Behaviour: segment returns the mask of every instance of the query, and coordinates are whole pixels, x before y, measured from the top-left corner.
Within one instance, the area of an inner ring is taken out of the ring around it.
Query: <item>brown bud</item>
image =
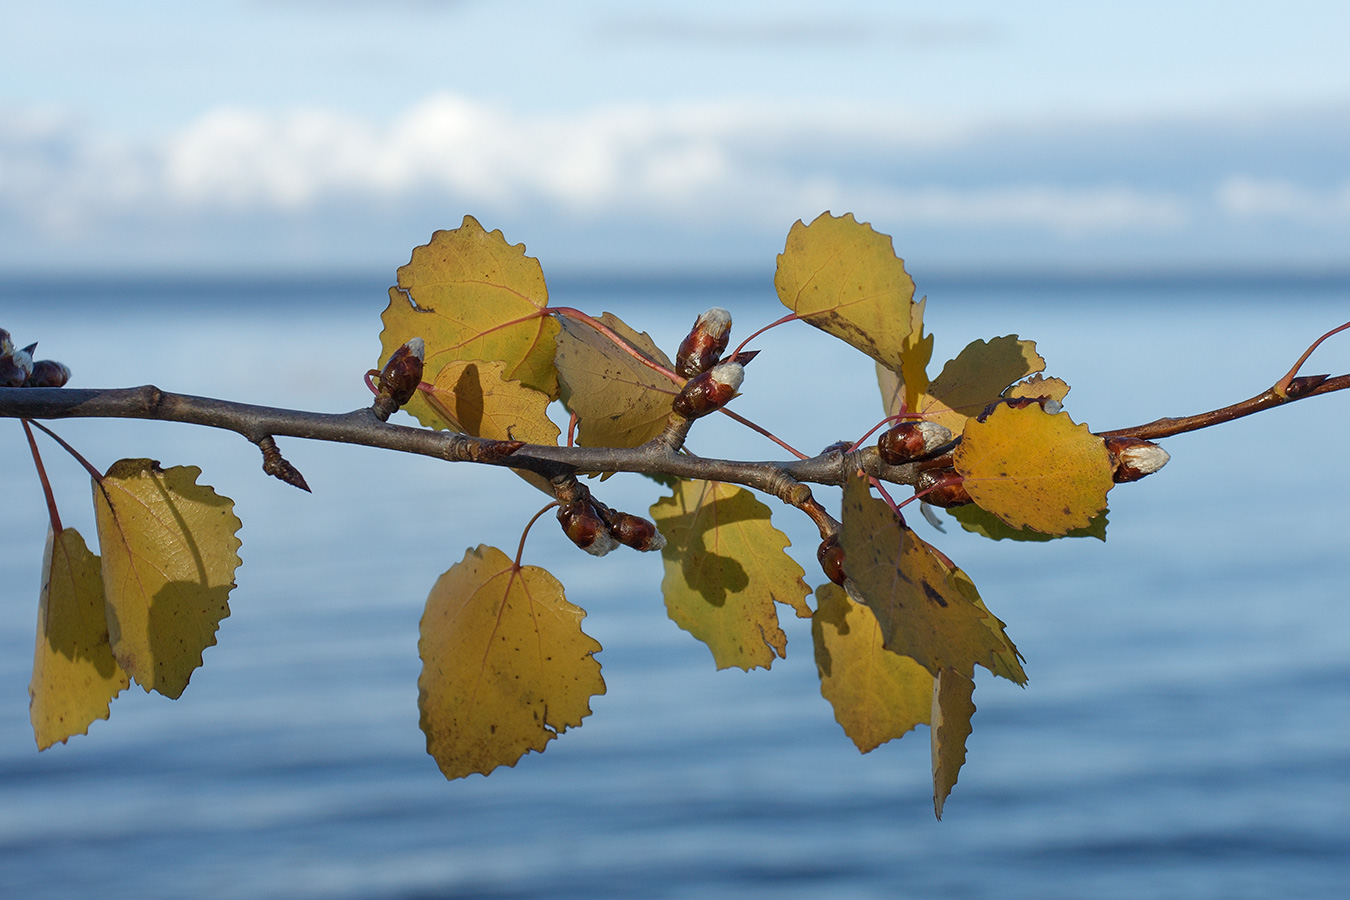
[[[623,512],[613,512],[609,517],[609,530],[611,535],[621,543],[643,552],[663,549],[667,541],[653,523],[641,517]]]
[[[695,419],[711,413],[722,407],[734,397],[744,378],[744,369],[738,362],[720,363],[711,369],[692,377],[672,402],[673,410],[686,418]]]
[[[878,453],[882,461],[890,465],[898,465],[924,458],[952,440],[952,432],[941,424],[925,421],[903,421],[884,432],[877,440]]]
[[[728,310],[714,307],[699,315],[691,330],[679,347],[676,360],[676,372],[683,377],[691,378],[713,367],[727,347],[732,319]]]
[[[68,367],[59,362],[51,360],[40,360],[33,363],[32,370],[25,382],[25,387],[47,387],[58,388],[64,386],[69,380],[71,373]]]
[[[581,499],[560,506],[557,515],[559,521],[566,536],[580,548],[595,556],[603,556],[619,545],[591,504],[589,500]]]
[[[425,346],[422,338],[416,336],[394,351],[378,376],[379,392],[375,402],[375,410],[385,419],[404,405],[414,396],[422,378]]]
[[[953,469],[926,471],[920,476],[916,489],[916,494],[924,492],[922,499],[930,504],[946,508],[968,504],[973,501],[963,484],[963,478]]]
[[[24,385],[32,371],[33,363],[30,350],[24,349],[15,349],[11,348],[10,352],[0,356],[0,387],[18,387]]]
[[[1162,468],[1170,460],[1170,455],[1161,446],[1146,440],[1124,437],[1112,437],[1104,440],[1114,467],[1113,480],[1117,483],[1124,483],[1136,481]]]
[[[846,578],[843,567],[844,561],[844,552],[838,541],[838,535],[832,535],[821,542],[817,551],[817,556],[823,572],[832,582],[841,586],[845,584]]]

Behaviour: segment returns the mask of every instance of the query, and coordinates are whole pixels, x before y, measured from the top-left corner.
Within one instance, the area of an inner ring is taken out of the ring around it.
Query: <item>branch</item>
[[[290,437],[360,445],[459,461],[504,466],[531,471],[550,479],[581,473],[623,472],[716,480],[755,488],[798,506],[811,505],[808,483],[842,485],[850,472],[859,468],[895,483],[910,483],[918,476],[915,466],[883,466],[869,447],[849,455],[835,449],[808,459],[785,461],[740,461],[698,457],[676,452],[669,441],[658,439],[637,448],[597,448],[563,447],[481,439],[462,434],[396,425],[381,421],[371,408],[334,414],[276,408],[166,392],[152,386],[124,389],[35,388],[0,388],[0,417],[39,419],[86,418],[131,418],[188,423],[232,431],[259,445],[271,437]]]

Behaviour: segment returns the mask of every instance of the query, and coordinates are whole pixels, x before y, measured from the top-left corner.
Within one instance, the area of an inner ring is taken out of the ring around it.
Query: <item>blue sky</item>
[[[1350,5],[1329,2],[1151,3],[614,2],[283,0],[205,3],[56,1],[0,4],[0,271],[391,270],[436,227],[454,227],[467,212],[538,254],[549,269],[767,269],[794,219],[850,210],[894,236],[902,256],[940,268],[1350,266]]]

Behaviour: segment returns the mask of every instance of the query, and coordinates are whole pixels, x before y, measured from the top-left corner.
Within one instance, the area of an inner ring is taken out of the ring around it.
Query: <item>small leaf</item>
[[[549,741],[590,714],[590,697],[606,692],[595,655],[602,647],[580,629],[584,611],[566,601],[561,584],[546,570],[532,566],[517,567],[501,550],[480,544],[438,579],[429,595],[420,626],[419,653],[424,666],[418,680],[420,725],[427,739],[427,749],[447,778],[489,773],[500,765],[513,766],[528,751],[542,752]]]
[[[1086,527],[1072,530],[1062,535],[1048,534],[1027,528],[1014,529],[993,514],[972,503],[950,508],[946,511],[960,523],[963,529],[994,540],[1009,540],[1027,542],[1046,542],[1063,538],[1090,537],[1105,541],[1108,519],[1106,511],[1098,513]]]
[[[670,415],[672,399],[678,393],[680,384],[640,361],[604,334],[583,321],[564,317],[557,341],[556,362],[563,404],[578,416],[578,445],[592,447],[636,447],[662,433]],[[671,362],[646,333],[636,332],[611,313],[604,313],[598,320],[622,338],[631,350],[668,371],[672,368]]]
[[[774,659],[785,655],[786,637],[779,626],[775,602],[787,604],[801,612],[809,589],[803,579],[804,571],[785,551],[790,544],[786,536],[770,524],[770,510],[743,488],[717,482],[690,480],[679,482],[672,495],[651,506],[650,514],[667,542],[662,551],[665,574],[661,585],[671,620],[709,646],[719,669],[735,666],[748,670],[757,666],[769,667]]]
[[[94,497],[112,649],[119,664],[139,685],[174,699],[182,694],[206,647],[214,645],[219,622],[229,614],[228,595],[233,588],[240,544],[236,534],[242,524],[233,512],[233,501],[196,482],[201,470],[195,467],[160,468],[156,460],[126,459],[114,463],[101,482],[94,482]]]
[[[506,376],[553,398],[558,394],[553,360],[558,324],[545,313],[549,296],[538,260],[524,255],[524,244],[509,245],[500,231],[487,232],[472,216],[465,216],[460,229],[435,232],[428,244],[414,248],[410,263],[398,269],[398,285],[389,291],[390,302],[383,314],[381,365],[410,338],[421,337],[425,343],[424,380],[433,382],[444,365],[457,360],[501,361]],[[427,425],[436,424],[423,397],[414,396],[405,409]]]
[[[852,478],[845,484],[840,541],[845,552],[844,569],[858,595],[877,616],[887,650],[913,658],[935,676],[941,668],[953,668],[969,674],[977,663],[997,673],[1006,672],[1009,653],[1015,658],[1016,650],[1003,631],[1003,624],[970,598],[959,579],[966,578],[898,519],[886,504],[870,495],[866,478]]]
[[[1059,536],[1091,525],[1093,519],[1106,508],[1106,494],[1113,485],[1111,461],[1102,439],[1091,433],[1086,424],[1076,425],[1065,412],[1051,415],[1034,405],[1018,409],[1000,405],[984,422],[969,420],[954,456],[954,465],[974,502],[1015,529],[1027,528]]]
[[[1055,377],[1045,377],[1041,374],[1037,373],[1010,386],[1003,392],[1003,396],[1013,398],[1028,398],[1037,399],[1046,398],[1062,403],[1070,390],[1070,386],[1063,380]]]
[[[32,679],[30,685],[30,716],[38,749],[42,750],[75,734],[86,734],[94,719],[108,719],[111,700],[130,684],[127,674],[118,666],[110,646],[99,557],[90,552],[78,531],[68,528],[56,534],[49,530],[45,551]]]
[[[895,254],[890,236],[877,233],[868,223],[858,223],[850,212],[838,218],[824,212],[808,226],[799,221],[790,229],[784,252],[778,256],[775,284],[781,302],[805,321],[845,341],[897,373],[902,367],[902,351],[912,331],[914,283]]]
[[[932,687],[931,748],[935,814],[940,821],[945,801],[955,784],[966,757],[966,741],[972,731],[971,720],[976,708],[972,700],[974,683],[969,677],[951,669],[943,669]]]
[[[812,621],[812,633],[822,696],[833,705],[835,719],[863,754],[885,742],[900,737],[918,725],[930,722],[934,678],[925,668],[912,659],[884,649],[878,622],[870,609],[849,599],[843,588],[827,583],[816,590],[817,609]]]
[[[1035,352],[1035,343],[1013,335],[972,342],[944,366],[943,370],[928,386],[925,396],[919,401],[918,410],[928,420],[938,422],[959,435],[967,418],[977,416],[992,402],[998,400],[1004,389],[1015,381],[1044,368],[1044,360]]]

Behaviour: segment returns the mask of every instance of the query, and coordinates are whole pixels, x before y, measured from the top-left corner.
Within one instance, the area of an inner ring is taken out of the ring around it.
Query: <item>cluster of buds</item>
[[[394,351],[378,375],[378,392],[374,405],[375,412],[384,421],[409,401],[415,394],[422,378],[424,365],[425,345],[422,338],[416,336]]]
[[[665,546],[665,540],[653,523],[638,516],[613,510],[590,497],[583,497],[561,505],[558,510],[557,517],[565,535],[580,548],[595,556],[603,556],[621,544],[643,551],[659,550]]]
[[[49,360],[33,360],[33,353],[37,346],[37,342],[21,349],[14,348],[9,332],[0,328],[0,387],[26,387],[59,388],[67,383],[71,374],[69,368],[60,362]]]
[[[935,454],[939,449],[952,442],[953,436],[949,429],[935,422],[921,421],[903,421],[884,432],[878,437],[877,448],[881,460],[889,465],[899,465],[924,459]]]
[[[676,371],[682,378],[692,378],[712,368],[718,361],[728,346],[732,321],[731,315],[726,309],[714,307],[699,315],[691,330],[681,343],[676,356]]]
[[[1105,438],[1105,444],[1113,466],[1113,479],[1115,483],[1124,483],[1136,481],[1162,468],[1169,461],[1170,456],[1161,446],[1146,440],[1124,437]]]

